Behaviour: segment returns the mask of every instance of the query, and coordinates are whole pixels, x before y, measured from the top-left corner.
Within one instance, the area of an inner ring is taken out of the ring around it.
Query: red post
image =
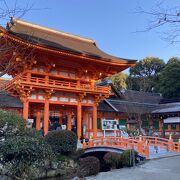
[[[48,84],[49,82],[49,76],[47,74],[45,77],[45,84]]]
[[[95,103],[93,106],[93,138],[96,138],[97,134],[97,106]]]
[[[81,101],[78,101],[77,108],[77,134],[78,140],[80,140],[82,133],[82,108]]]
[[[91,80],[91,89],[94,90],[95,88],[95,80]]]
[[[163,120],[161,119],[159,119],[159,130],[162,134],[163,130]]]
[[[27,122],[28,118],[29,107],[29,103],[28,99],[24,99],[23,102],[23,117]]]
[[[44,111],[44,134],[45,136],[48,132],[49,120],[49,99],[45,98]]]
[[[40,130],[40,119],[41,113],[40,112],[40,108],[37,108],[36,117],[36,129],[39,130]]]
[[[27,74],[27,82],[30,82],[31,78],[31,73],[29,71]]]
[[[140,134],[139,140],[137,145],[137,149],[138,153],[142,154],[143,150],[143,145],[142,136]]]
[[[174,144],[172,139],[172,135],[170,133],[168,143],[168,148],[170,151],[174,150]]]
[[[72,129],[71,118],[72,120],[72,113],[70,109],[68,109],[68,118],[67,129],[70,130]]]
[[[149,156],[149,145],[147,143],[145,147],[146,148],[145,151],[145,155],[147,159]]]
[[[171,132],[171,124],[168,124],[168,131]]]
[[[178,152],[180,152],[180,138],[178,141]]]
[[[77,87],[80,88],[80,80],[77,80]]]
[[[93,141],[93,139],[90,139],[89,142],[89,147],[93,147],[94,146]]]

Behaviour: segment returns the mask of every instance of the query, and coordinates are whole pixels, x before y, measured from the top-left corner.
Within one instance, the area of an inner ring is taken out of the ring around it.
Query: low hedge
[[[79,160],[79,164],[77,172],[78,177],[84,178],[83,177],[99,174],[98,173],[100,169],[100,163],[99,159],[93,156],[89,156],[84,158],[83,158]]]
[[[54,151],[56,155],[68,155],[74,152],[76,152],[75,151],[77,147],[77,138],[75,134],[71,131],[65,130],[56,130],[48,133],[45,137],[45,141],[51,146]]]
[[[26,129],[21,135],[9,136],[5,140],[1,142],[0,149],[0,161],[1,165],[3,165],[7,172],[6,174],[16,179],[28,179],[37,177],[38,175],[35,171],[40,169],[38,168],[44,167],[44,165],[56,159],[53,152],[51,148],[48,144],[46,144],[44,140],[40,135],[35,129]]]
[[[114,152],[109,152],[105,154],[103,158],[103,159],[105,163],[108,167],[113,169],[118,168],[124,167],[123,166],[123,162],[122,164],[123,158],[122,160],[122,155]]]
[[[25,129],[25,120],[16,114],[12,112],[8,112],[3,110],[0,110],[0,132],[1,132],[0,136],[0,140],[3,139],[10,137],[8,136],[13,136],[18,135],[25,131],[26,127]]]
[[[84,149],[78,149],[73,153],[72,154],[70,157],[75,161],[77,161],[84,155],[85,151]]]
[[[128,149],[130,150],[125,150],[122,154],[122,161],[124,166],[128,166],[129,167],[133,166],[133,160],[136,165],[137,161],[137,158],[138,152],[135,151],[136,150]],[[133,153],[134,155],[134,160],[133,157]],[[134,151],[134,154],[133,152]]]

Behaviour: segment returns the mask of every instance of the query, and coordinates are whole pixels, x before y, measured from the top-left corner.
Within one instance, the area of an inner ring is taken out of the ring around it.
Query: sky
[[[26,6],[26,3],[33,4],[32,9],[21,18],[27,21],[48,27],[89,38],[96,40],[96,43],[98,47],[107,53],[116,56],[129,59],[135,59],[139,60],[149,56],[153,56],[161,58],[166,62],[172,56],[180,56],[180,48],[179,44],[171,45],[167,42],[161,39],[159,30],[163,30],[163,28],[145,32],[137,32],[145,29],[150,18],[146,15],[137,12],[139,6],[148,11],[156,7],[156,0],[86,0],[17,0],[17,4],[21,7]],[[180,5],[179,0],[164,0],[164,8]],[[8,6],[13,6],[14,0],[7,0]]]

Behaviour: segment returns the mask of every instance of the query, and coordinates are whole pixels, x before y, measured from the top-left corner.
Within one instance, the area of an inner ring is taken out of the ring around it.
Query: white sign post
[[[102,121],[102,129],[104,132],[104,138],[106,134],[106,131],[114,131],[114,134],[116,138],[116,133],[118,122],[118,120],[104,119]]]

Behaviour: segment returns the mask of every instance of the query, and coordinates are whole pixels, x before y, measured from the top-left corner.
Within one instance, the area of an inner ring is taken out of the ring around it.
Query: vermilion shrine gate
[[[114,74],[134,65],[136,61],[119,58],[106,54],[97,47],[95,41],[90,39],[85,38],[58,31],[26,22],[18,19],[12,18],[6,29],[0,26],[0,46],[7,49],[6,53],[0,57],[1,67],[1,71],[6,70],[7,74],[13,76],[12,80],[4,85],[2,89],[7,91],[12,95],[18,97],[23,103],[23,116],[27,121],[33,113],[35,117],[36,128],[40,131],[41,123],[44,129],[44,134],[47,134],[49,127],[49,120],[51,113],[58,117],[61,124],[63,123],[63,116],[67,114],[67,129],[72,130],[72,123],[76,123],[77,129],[77,136],[79,140],[82,135],[82,129],[84,125],[88,131],[93,132],[93,137],[96,137],[97,131],[97,104],[104,99],[110,96],[111,92],[111,88],[107,86],[97,86],[95,82],[97,80]],[[71,122],[74,117],[75,122]]]

